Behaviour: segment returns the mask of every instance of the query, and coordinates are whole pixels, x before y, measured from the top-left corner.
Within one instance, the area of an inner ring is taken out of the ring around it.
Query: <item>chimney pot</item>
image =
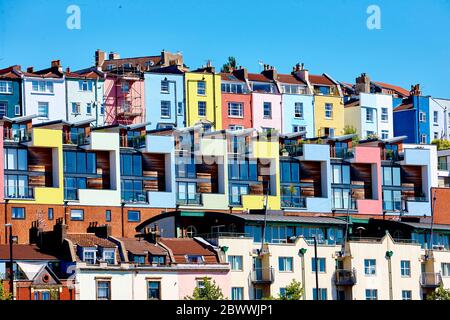
[[[34,67],[30,66],[32,67],[28,67],[27,70],[28,73],[33,73],[34,71]]]
[[[59,67],[57,68],[61,67],[61,65],[60,60],[53,60],[51,63],[51,67]]]

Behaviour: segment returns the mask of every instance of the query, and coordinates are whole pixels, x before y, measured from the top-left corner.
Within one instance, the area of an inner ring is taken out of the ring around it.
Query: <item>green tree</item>
[[[5,300],[11,300],[11,295],[10,293],[5,291],[3,284],[3,280],[0,280],[0,301]]]
[[[222,292],[221,288],[220,288],[213,279],[212,283],[206,276],[202,280],[203,284],[202,288],[198,287],[195,288],[192,296],[187,296],[183,299],[190,300],[223,300],[225,299]]]
[[[426,297],[427,300],[450,300],[450,291],[449,289],[445,289],[442,284],[441,284],[439,288],[438,288],[433,292]]]
[[[445,139],[435,139],[430,143],[437,146],[437,150],[443,150],[450,149],[450,141],[449,141]]]
[[[290,284],[286,287],[284,295],[279,294],[279,296],[278,300],[299,300],[302,298],[303,294],[303,290],[302,286],[300,282],[294,279],[293,279]]]
[[[353,134],[357,134],[357,130],[354,126],[350,125],[346,125],[343,130],[343,135]],[[354,145],[358,144],[359,140],[360,140],[358,135],[357,135],[352,139],[353,145]]]
[[[237,69],[237,62],[235,57],[231,56],[229,57],[228,58],[227,63],[225,63],[222,67],[221,72],[223,72],[228,73],[233,71],[231,70]]]

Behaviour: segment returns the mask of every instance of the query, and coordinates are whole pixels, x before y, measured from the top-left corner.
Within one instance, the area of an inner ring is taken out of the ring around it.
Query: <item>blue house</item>
[[[406,143],[419,144],[430,144],[433,139],[430,130],[430,107],[429,102],[430,98],[428,96],[412,95],[408,98],[404,99],[402,103],[395,108],[393,113],[394,123],[394,136],[407,136],[404,142]]]
[[[184,73],[175,65],[169,66],[145,72],[145,95],[146,117],[146,122],[150,122],[147,128],[151,130],[171,127],[172,128],[180,128],[185,127],[184,87]]]
[[[21,105],[22,97],[22,90],[21,86],[22,80],[22,74],[19,66],[16,65],[0,70],[0,116],[6,116],[10,118],[20,116],[22,115],[22,109]]]

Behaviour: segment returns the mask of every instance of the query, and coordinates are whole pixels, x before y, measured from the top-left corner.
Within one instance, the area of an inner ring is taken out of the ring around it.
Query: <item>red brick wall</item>
[[[31,292],[31,281],[23,281],[15,283],[15,300],[34,300],[34,296]],[[59,300],[75,300],[75,294],[74,289],[68,288],[70,287],[63,286],[59,296]],[[9,293],[9,282],[5,280],[3,283],[4,290]],[[65,280],[63,280],[63,285],[65,285]]]
[[[434,223],[439,224],[450,224],[450,188],[433,188],[431,194],[433,198],[436,194],[436,197],[434,212]]]

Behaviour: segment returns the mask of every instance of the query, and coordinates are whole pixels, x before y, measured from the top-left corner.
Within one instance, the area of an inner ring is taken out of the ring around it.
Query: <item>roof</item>
[[[409,110],[414,109],[414,107],[413,103],[402,103],[393,110],[394,112],[398,111]]]
[[[306,85],[306,83],[300,79],[291,74],[278,74],[277,79],[279,82],[284,83],[302,85]]]
[[[311,84],[316,85],[326,85],[331,86],[336,84],[328,78],[324,75],[309,75],[309,80]]]
[[[402,141],[408,138],[407,137],[407,136],[402,135],[404,136],[399,136],[388,139],[381,140],[385,143],[388,144],[390,144]]]
[[[431,229],[431,223],[419,222],[409,222],[401,221],[400,223],[408,225],[414,228],[421,229]],[[450,224],[433,224],[433,229],[442,230],[449,230],[450,232]]]
[[[45,127],[63,125],[61,126],[67,125],[65,126],[77,127],[81,126],[88,125],[92,122],[95,121],[95,118],[89,118],[83,120],[72,122],[67,121],[63,120],[56,120],[39,123],[33,125],[33,127]]]
[[[105,60],[102,66],[102,70],[107,70],[107,65],[111,65],[111,64],[119,66],[126,63],[129,63],[135,66],[139,65],[145,67],[146,62],[152,61],[154,66],[159,65],[161,61],[161,57],[162,56],[159,55],[155,56],[145,56],[141,57],[125,58],[113,59],[109,60]]]
[[[149,253],[152,255],[167,255],[167,252],[155,243],[151,243],[143,239],[133,238],[121,238],[119,239],[124,245],[126,250],[136,255],[147,255],[145,254]]]
[[[93,71],[89,71],[84,73],[70,72],[66,72],[65,74],[66,78],[85,79],[94,79],[101,78],[103,77],[99,74]]]
[[[341,219],[330,217],[325,217],[317,216],[319,217],[307,216],[290,216],[278,214],[268,214],[266,220],[268,222],[285,222],[296,223],[319,224],[327,224],[344,225],[347,223]],[[255,221],[259,222],[264,221],[266,215],[260,214],[230,214],[233,216],[241,218],[247,221]]]
[[[0,121],[2,120],[7,122],[14,123],[20,123],[31,120],[34,118],[38,117],[38,115],[30,115],[26,116],[22,116],[10,118],[5,116],[0,116]]]
[[[116,244],[109,240],[104,238],[97,237],[95,234],[91,233],[68,233],[66,238],[70,240],[74,245],[77,245],[83,247],[95,247],[97,246],[107,248],[116,248],[117,246]]]
[[[240,82],[244,82],[244,81],[238,78],[234,75],[231,73],[220,73],[222,82],[223,81],[229,81]]]
[[[60,69],[59,67],[51,67],[49,68],[31,72],[23,72],[24,75],[28,77],[32,77],[49,78],[62,78],[64,75]]]
[[[248,73],[248,79],[249,81],[264,82],[268,82],[272,83],[272,80],[271,80],[263,75],[264,74],[254,73]]]
[[[21,67],[17,65],[15,65],[0,70],[0,78],[3,79],[20,79],[21,77]]]
[[[160,242],[171,250],[174,257],[176,263],[187,263],[185,256],[188,255],[199,255],[203,256],[206,263],[219,263],[215,252],[206,248],[196,240],[191,238],[161,238]]]
[[[358,99],[352,99],[348,101],[347,101],[344,106],[345,108],[354,107],[360,106],[360,100]]]
[[[13,259],[16,260],[37,260],[35,261],[60,260],[56,256],[42,252],[36,245],[32,245],[14,244],[13,247]],[[0,260],[8,260],[10,257],[10,253],[9,255],[10,249],[9,244],[0,244]]]
[[[401,87],[394,85],[382,82],[378,82],[374,81],[372,82],[379,86],[383,88],[387,88],[388,89],[393,90],[401,94],[401,95],[408,96],[410,95],[410,92],[407,90]]]
[[[352,139],[358,135],[356,134],[347,134],[345,135],[329,137],[328,140],[335,141],[343,141],[347,140]]]

